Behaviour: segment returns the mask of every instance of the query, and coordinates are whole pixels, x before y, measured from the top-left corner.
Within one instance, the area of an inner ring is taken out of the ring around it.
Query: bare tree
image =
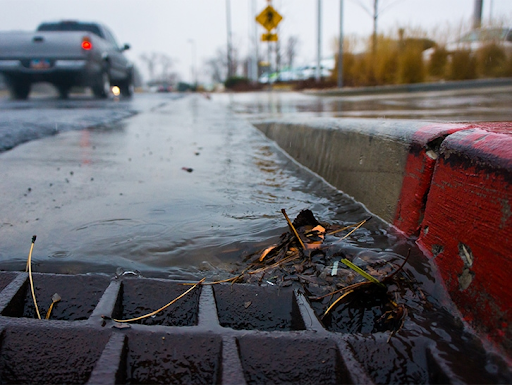
[[[297,36],[290,36],[287,41],[286,50],[286,64],[291,68],[293,67],[294,61],[297,55],[299,40]]]
[[[205,63],[206,67],[207,67],[213,82],[218,83],[222,83],[226,79],[227,75],[227,68],[228,66],[226,53],[223,48],[218,48],[216,52],[214,57],[206,60]]]
[[[373,24],[372,45],[372,49],[374,53],[376,51],[377,39],[377,23],[379,15],[385,11],[388,8],[398,2],[402,1],[404,0],[388,0],[390,1],[381,0],[381,6],[379,6],[379,0],[369,0],[374,4],[371,8],[367,6],[360,0],[351,0],[360,6],[367,13],[373,18]]]
[[[140,59],[146,64],[148,71],[150,79],[149,78],[150,81],[154,80],[155,76],[155,71],[159,56],[159,54],[155,52],[153,52],[148,54],[146,53],[140,55]]]
[[[231,52],[230,59],[231,68],[228,72],[228,63],[226,51],[225,47],[221,47],[217,49],[215,55],[204,62],[205,66],[206,66],[211,77],[213,82],[220,83],[224,82],[229,76],[236,76],[240,67],[242,67],[242,72],[244,63],[239,54],[238,44],[232,44],[231,48]]]
[[[173,61],[168,55],[161,53],[160,53],[158,57],[158,62],[160,66],[161,71],[160,74],[160,80],[165,81],[169,81],[173,74],[171,70],[173,66]]]

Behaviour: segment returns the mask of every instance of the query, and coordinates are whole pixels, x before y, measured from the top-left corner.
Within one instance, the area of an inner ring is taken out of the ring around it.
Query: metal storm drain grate
[[[40,311],[50,308],[54,293],[59,293],[61,300],[55,303],[48,320],[37,320],[27,273],[0,273],[0,383],[75,383],[108,384],[120,383],[201,384],[319,383],[323,384],[420,383],[512,383],[510,368],[498,357],[487,352],[456,325],[449,342],[435,326],[441,316],[437,314],[420,314],[418,318],[431,317],[432,327],[428,332],[412,317],[391,340],[388,333],[353,333],[328,330],[320,321],[305,297],[298,291],[290,288],[266,287],[241,284],[200,285],[175,303],[151,317],[129,323],[118,323],[113,320],[136,318],[161,307],[190,288],[176,281],[140,278],[111,279],[103,275],[74,275],[32,274]],[[437,331],[442,341],[434,344],[431,334]]]

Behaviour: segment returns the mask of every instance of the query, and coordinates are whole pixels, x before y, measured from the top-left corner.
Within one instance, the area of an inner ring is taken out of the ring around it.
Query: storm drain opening
[[[416,338],[412,335],[404,336],[407,332],[404,331],[388,341],[388,335],[385,333],[376,333],[372,335],[351,335],[347,341],[354,353],[356,360],[362,364],[364,369],[375,382],[379,384],[399,384],[404,383],[425,384],[429,383],[429,378],[432,374],[429,371],[426,354],[427,344],[427,340],[420,338]],[[444,378],[441,373],[435,378]]]
[[[218,336],[203,334],[180,335],[167,333],[154,333],[133,332],[128,334],[126,361],[126,373],[121,382],[128,384],[142,383],[161,384],[214,384],[221,383],[221,372],[222,338]]]
[[[8,272],[6,273],[4,272],[0,274],[0,291],[2,290],[12,282],[17,275],[16,273],[12,273]]]
[[[375,285],[369,285],[363,290],[353,292],[346,296],[346,300],[341,302],[326,314],[326,311],[333,302],[332,297],[326,297],[320,302],[312,302],[312,306],[318,316],[329,331],[341,333],[373,333],[390,330],[398,330],[401,325],[403,318],[393,317],[387,317],[395,308],[390,301],[386,291]]]
[[[238,343],[243,371],[247,384],[288,384],[292,383],[311,384],[349,384],[353,383],[349,374],[342,362],[337,346],[333,341],[326,339],[295,339],[291,337],[277,337],[245,336],[238,338]]]
[[[232,285],[214,285],[213,289],[216,302],[219,321],[222,327],[229,327],[238,330],[253,330],[272,331],[279,330],[283,331],[302,330],[306,329],[292,288],[279,288],[268,286],[255,286],[239,284]]]
[[[126,320],[141,317],[161,308],[190,289],[192,287],[179,282],[162,281],[154,279],[130,278],[125,278],[122,282],[117,301],[113,314],[113,318],[117,320]],[[183,326],[196,326],[198,322],[199,300],[201,292],[200,286],[187,294],[178,301],[161,311],[149,317],[134,321],[132,322],[146,325]]]
[[[39,274],[33,273],[34,290],[40,315],[42,319],[48,315],[48,320],[60,320],[73,321],[86,320],[90,316],[108,285],[111,279],[106,276],[78,275],[71,276],[61,275],[51,275]],[[28,279],[22,286],[18,292],[11,300],[2,313],[3,316],[13,317],[38,318],[30,288]]]
[[[109,333],[91,329],[59,328],[48,328],[8,327],[1,333],[0,362],[0,383],[21,384],[35,383],[48,384],[66,383],[81,384],[86,383],[109,338]]]

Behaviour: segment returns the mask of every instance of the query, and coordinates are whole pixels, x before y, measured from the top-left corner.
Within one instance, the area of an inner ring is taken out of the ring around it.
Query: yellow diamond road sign
[[[273,7],[269,5],[255,18],[257,22],[261,24],[269,32],[273,29],[277,27],[277,26],[283,18]]]

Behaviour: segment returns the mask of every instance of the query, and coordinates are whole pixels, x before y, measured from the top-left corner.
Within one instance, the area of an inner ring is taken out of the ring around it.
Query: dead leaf
[[[265,257],[278,245],[272,245],[263,251],[259,259],[259,262],[262,262]]]

